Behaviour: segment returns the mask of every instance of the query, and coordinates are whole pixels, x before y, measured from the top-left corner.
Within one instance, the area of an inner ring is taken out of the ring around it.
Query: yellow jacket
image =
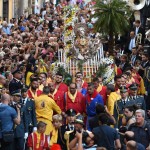
[[[40,96],[35,98],[35,104],[36,114],[37,118],[44,118],[49,120],[52,121],[53,111],[54,111],[59,114],[61,114],[61,110],[54,100],[52,98],[48,97],[48,95],[43,94],[41,95]]]
[[[57,143],[58,135],[58,129],[56,129],[53,125],[53,128],[51,134],[50,142],[50,146],[52,146],[52,145]]]
[[[33,74],[32,72],[28,72],[26,78],[26,85],[29,86],[31,81],[30,80],[30,79]]]
[[[121,96],[115,92],[111,92],[109,96],[108,97],[107,103],[108,111],[109,111],[111,115],[113,115],[114,109],[114,105],[115,101],[119,100],[120,98],[121,100]]]
[[[35,98],[35,105],[36,113],[37,121],[42,121],[46,123],[47,124],[45,133],[46,135],[50,135],[51,132],[53,128],[52,121],[53,111],[54,111],[59,114],[61,114],[61,110],[54,100],[49,97],[48,96],[48,95],[43,94],[41,95],[40,96]]]
[[[144,95],[146,92],[144,84],[144,82],[143,78],[139,77],[141,78],[140,83],[140,88],[138,90],[138,95]]]

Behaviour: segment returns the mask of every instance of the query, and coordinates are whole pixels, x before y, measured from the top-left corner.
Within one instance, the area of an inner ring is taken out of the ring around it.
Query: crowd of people
[[[30,14],[27,18],[24,14],[18,19],[14,18],[9,21],[3,21],[0,28],[0,97],[0,149],[5,150],[98,150],[150,150],[150,125],[148,121],[150,117],[150,70],[149,51],[144,49],[145,39],[145,23],[142,27],[140,20],[135,20],[127,35],[118,37],[115,42],[116,44],[114,50],[109,52],[107,42],[103,43],[105,55],[105,58],[113,57],[116,68],[116,74],[114,79],[115,83],[104,85],[102,76],[92,78],[90,83],[87,83],[82,72],[76,72],[74,79],[68,86],[64,81],[63,73],[58,71],[55,75],[51,72],[50,67],[52,63],[58,60],[58,49],[64,48],[63,35],[64,30],[63,7],[70,5],[77,5],[79,8],[79,13],[84,11],[84,15],[80,15],[79,21],[86,24],[89,28],[88,36],[95,36],[94,25],[95,21],[89,17],[92,11],[91,9],[96,2],[92,1],[86,4],[84,1],[63,1],[59,2],[57,6],[50,2],[45,3],[39,14]],[[135,42],[139,34],[142,35],[140,43]]]

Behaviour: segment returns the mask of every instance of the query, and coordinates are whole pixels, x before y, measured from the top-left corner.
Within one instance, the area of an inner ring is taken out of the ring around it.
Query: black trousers
[[[13,145],[14,142],[11,142],[7,143],[9,142],[4,142],[3,139],[0,139],[0,141],[1,145],[0,150],[14,150]]]
[[[18,138],[14,138],[14,150],[24,150],[25,148],[25,142],[24,137],[20,137]]]

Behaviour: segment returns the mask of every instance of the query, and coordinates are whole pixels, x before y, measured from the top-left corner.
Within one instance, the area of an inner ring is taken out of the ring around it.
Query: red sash
[[[95,89],[92,95],[92,96],[87,93],[86,98],[88,103],[90,103],[98,94],[98,93]]]
[[[40,141],[38,141],[37,136],[37,134],[35,132],[30,135],[32,135],[33,149],[34,150],[38,149],[43,148],[45,141],[45,134],[40,134]],[[37,147],[37,143],[39,143],[38,148]]]

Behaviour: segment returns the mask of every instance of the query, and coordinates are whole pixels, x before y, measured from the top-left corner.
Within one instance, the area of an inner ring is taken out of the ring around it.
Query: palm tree
[[[129,20],[131,13],[130,9],[126,2],[121,0],[110,0],[110,2],[106,3],[101,2],[103,1],[98,0],[96,1],[95,10],[95,15],[94,13],[93,17],[97,18],[97,22],[95,24],[95,29],[96,31],[104,34],[109,36],[109,42],[108,40],[109,50],[111,51],[113,50],[114,42],[114,38],[113,38],[115,35],[122,34],[128,30],[129,28]]]

